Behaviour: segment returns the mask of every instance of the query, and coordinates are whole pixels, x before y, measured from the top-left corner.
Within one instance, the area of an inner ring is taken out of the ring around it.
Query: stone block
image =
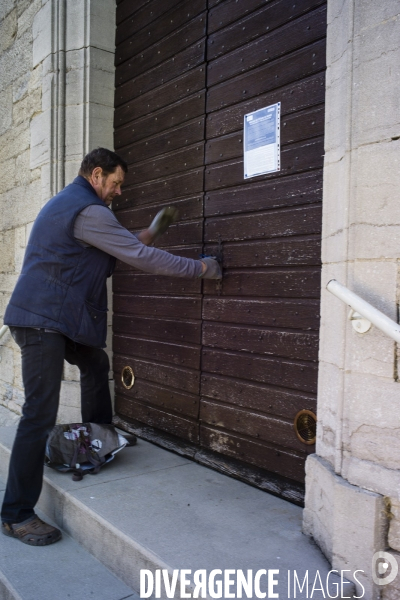
[[[110,74],[114,75],[115,71],[114,60],[114,51],[112,52],[103,50],[95,46],[90,46],[89,53],[90,67],[96,70],[101,70]]]
[[[0,179],[0,195],[11,190],[17,186],[16,173],[16,158],[11,158],[1,162],[1,171],[5,176]],[[3,227],[0,225],[0,229]]]
[[[66,185],[72,182],[78,174],[81,162],[82,161],[84,152],[82,152],[82,156],[77,160],[70,160],[66,161],[65,166],[65,179]]]
[[[351,61],[351,54],[350,49],[339,59],[333,63],[328,65],[326,75],[326,94],[325,117],[325,160],[329,162],[337,162],[341,160],[350,149],[350,108],[347,101],[351,92],[351,81],[350,76],[352,68]]]
[[[89,88],[89,102],[114,107],[114,76],[113,71],[109,70],[109,64],[105,70],[102,66],[94,67],[90,60],[90,64],[85,64],[85,54],[88,56],[87,50],[83,49],[78,51],[72,51],[68,52],[68,60],[66,78],[66,105],[75,105],[82,104],[85,100],[86,89]],[[104,54],[109,54],[97,49],[97,53],[90,52],[91,57],[93,53],[99,58],[100,51]],[[109,61],[100,60],[94,62],[105,63]]]
[[[383,23],[391,20],[399,15],[399,4],[397,0],[385,0],[385,2],[376,2],[373,0],[359,0],[355,3],[354,20],[354,28],[356,33],[361,32],[366,32],[371,30],[371,35],[373,35],[373,30],[377,24]]]
[[[15,237],[15,247],[14,251],[15,259],[14,257],[15,273],[21,273],[22,265],[25,253],[26,245],[26,227],[22,226],[14,229]]]
[[[93,103],[104,105],[110,108],[114,109],[114,77],[113,73],[99,68],[97,69],[91,66],[89,73],[90,82],[89,85],[90,101]]]
[[[0,318],[3,319],[5,312],[7,306],[10,299],[11,293],[9,292],[4,294],[1,290],[0,292]],[[7,331],[6,333],[2,339],[2,344],[5,345],[8,343],[8,338],[11,337],[9,333]]]
[[[386,468],[373,462],[356,458],[344,452],[343,461],[342,474],[345,479],[354,485],[392,498],[400,498],[400,471]]]
[[[0,272],[6,273],[10,273],[14,271],[14,242],[15,234],[13,229],[10,229],[0,234]]]
[[[87,83],[86,79],[88,74],[89,68],[68,68],[66,75],[66,106],[82,105],[85,101]],[[80,50],[81,54],[85,52],[85,50]]]
[[[32,27],[33,43],[33,67],[35,67],[53,52],[52,43],[52,37],[51,33],[53,26],[54,28],[53,2],[48,2],[43,4],[40,10],[36,14],[34,18]]]
[[[18,16],[19,17],[28,9],[29,9],[32,3],[32,0],[16,0],[16,4]]]
[[[26,229],[25,238],[27,243],[28,243],[30,235],[34,222],[35,221],[31,222],[26,225]]]
[[[352,139],[353,147],[377,142],[399,136],[400,114],[400,109],[398,101],[399,85],[393,85],[400,79],[400,47],[398,42],[400,35],[400,18],[396,21],[390,21],[384,24],[380,24],[374,30],[365,32],[355,40],[354,46],[359,58],[359,63],[354,65],[353,75],[354,79],[354,93],[353,98],[355,119],[353,125],[353,134]],[[367,58],[373,48],[375,58]],[[380,42],[379,48],[375,46]]]
[[[22,379],[22,359],[20,349],[13,340],[14,363],[14,369],[13,392],[13,401],[22,406],[24,402],[24,387]],[[20,394],[16,393],[19,389]]]
[[[375,552],[384,548],[387,528],[387,519],[383,497],[349,484],[346,480],[334,473],[329,463],[314,455],[307,457],[306,468],[306,490],[305,507],[303,515],[303,532],[313,537],[332,564],[332,569],[347,570],[346,577],[351,580],[353,572],[361,568],[364,572],[356,575],[366,590],[365,598],[378,600],[379,595],[371,576],[371,568],[372,558]],[[356,581],[357,595],[361,597],[362,590]]]
[[[336,448],[339,442],[338,438],[341,434],[341,407],[344,385],[344,381],[345,375],[344,371],[335,365],[321,361],[319,364],[318,385],[318,406],[317,441],[316,450],[319,456],[327,460],[335,467]]]
[[[90,19],[90,45],[93,47],[108,51],[113,54],[115,53],[115,40],[116,18],[116,13],[114,0],[96,0],[96,3],[91,4]]]
[[[89,107],[89,118],[91,125],[89,133],[88,147],[91,149],[100,146],[113,149],[114,140],[113,139],[113,123],[114,109],[110,106],[105,106],[95,103],[91,103]]]
[[[360,259],[369,259],[396,260],[399,254],[397,241],[400,235],[400,224],[392,223],[385,225],[378,225],[362,223],[350,226],[349,235],[349,259],[356,255]]]
[[[17,275],[13,274],[6,274],[0,273],[0,289],[4,292],[2,293],[7,292],[11,293],[14,289],[17,279]]]
[[[353,433],[349,432],[349,450],[353,456],[363,460],[367,460],[391,469],[396,470],[400,470],[400,427],[385,428],[368,425],[362,425]]]
[[[34,180],[28,186],[18,187],[0,195],[0,214],[2,214],[2,226],[7,229],[24,225],[29,222],[34,221],[41,207],[40,180]],[[29,197],[29,202],[26,201]]]
[[[400,187],[400,140],[364,146],[356,151],[357,171],[355,175],[355,182],[356,188],[350,208],[350,224],[360,226],[375,226],[387,232],[387,237],[392,239],[396,234],[396,229],[400,224],[400,209],[398,199],[398,191]],[[399,256],[393,253],[387,254],[386,243],[382,250],[382,239],[378,238],[376,242],[369,235],[370,250],[367,245],[361,246],[362,240],[359,239],[360,245],[352,245],[349,258],[378,258],[382,256]],[[390,233],[393,227],[394,233]],[[373,232],[371,227],[369,233]]]
[[[16,125],[25,121],[29,121],[37,114],[41,112],[41,90],[42,89],[38,88],[13,105],[13,123]]]
[[[14,41],[17,35],[17,12],[15,8],[0,22],[0,52],[4,52],[8,48],[9,48]]]
[[[314,539],[330,562],[332,558],[333,546],[334,506],[332,500],[334,493],[335,479],[337,478],[328,462],[316,455],[308,455],[306,463],[306,484],[305,507],[303,513],[303,533],[314,538]]]
[[[19,421],[20,415],[13,412],[7,408],[3,405],[1,405],[0,410],[0,427],[7,427],[15,425],[17,425],[18,421]]]
[[[338,60],[347,52],[352,39],[353,33],[352,23],[353,19],[353,2],[339,2],[336,0],[330,0],[327,7],[327,22],[328,26],[327,35],[327,65],[330,65]]]
[[[52,54],[44,60],[41,64],[43,74],[42,81],[42,112],[54,110],[54,97],[56,81],[56,74],[53,69],[56,69],[56,63],[55,56]]]
[[[89,61],[90,52],[90,48],[80,47],[80,48],[68,50],[65,54],[65,58],[66,68],[67,72],[74,70],[80,70],[85,68]]]
[[[41,193],[42,205],[53,196],[52,179],[52,164],[46,163],[41,166],[40,170],[41,174],[40,179],[40,185]]]
[[[42,4],[42,0],[23,0],[25,1],[18,0],[17,4],[18,26],[18,36],[22,35],[26,30],[31,29],[33,24],[33,20],[36,14],[41,8]]]
[[[13,83],[13,102],[16,102],[23,98],[28,92],[30,79],[31,79],[31,73],[28,71],[25,73],[15,81]]]
[[[4,346],[0,346],[0,380],[8,384],[12,384],[14,379],[14,353],[12,349],[8,347]]]
[[[32,169],[42,165],[50,160],[50,155],[52,131],[51,126],[51,110],[47,110],[37,115],[32,119],[30,127],[31,145],[31,158],[30,165]]]
[[[326,162],[324,167],[323,216],[322,239],[322,259],[323,263],[333,263],[344,262],[348,260],[348,249],[349,201],[350,156],[350,155],[346,153],[342,161],[336,162]]]
[[[66,158],[69,160],[74,159],[72,160],[82,161],[83,155],[84,123],[84,118],[87,118],[86,106],[81,104],[72,106],[66,106],[65,115],[66,122],[65,141]],[[90,129],[94,126],[92,123]]]
[[[367,374],[362,374],[354,372],[346,374],[346,379],[345,394],[346,398],[345,409],[345,417],[349,424],[351,431],[355,431],[364,424],[377,427],[387,428],[399,426],[400,422],[400,416],[397,411],[399,399],[399,383],[389,379],[382,378]]]
[[[30,76],[29,81],[29,92],[30,92],[42,86],[42,67],[43,66],[39,65],[29,71]]]
[[[348,283],[348,287],[385,314],[392,319],[396,321],[397,315],[396,299],[397,283],[397,265],[391,261],[374,261],[360,261],[352,263],[349,267]]]
[[[11,384],[4,382],[0,379],[0,393],[1,405],[7,408],[8,408],[10,402],[12,402],[13,389]]]
[[[395,470],[400,468],[400,415],[397,409],[398,405],[399,384],[389,379],[378,378],[373,376],[354,373],[346,374],[344,397],[344,427],[343,442],[345,448],[352,457],[371,462],[389,469]]]
[[[350,331],[347,339],[346,350],[346,366],[353,371],[366,374],[372,374],[379,377],[385,378],[394,379],[394,374],[395,364],[394,360],[395,354],[395,342],[389,337],[375,327],[371,327],[370,331],[365,334],[360,334],[353,330],[349,322]]]
[[[12,111],[13,107],[12,102],[12,86],[10,86],[0,92],[0,136],[4,134],[8,130],[9,130],[12,124]]]
[[[388,541],[390,548],[395,550],[400,551],[400,498],[391,498],[391,505],[390,509],[392,517],[390,520],[389,529]]]
[[[379,600],[379,591],[371,579],[371,571],[372,557],[376,552],[386,547],[387,520],[384,501],[382,496],[351,485],[341,478],[337,478],[335,482],[334,499],[334,516],[333,539],[332,568],[339,570],[350,569],[348,579],[353,580],[352,573],[357,570],[363,570],[356,575],[366,590],[365,597]],[[357,596],[363,591],[357,583]]]
[[[27,149],[29,149],[30,143],[30,134],[29,127],[25,122],[15,127],[8,129],[4,134],[0,136],[0,163],[11,158],[15,158]]]
[[[66,24],[66,49],[67,51],[84,48],[90,44],[89,40],[85,30],[86,28],[86,23],[89,16],[86,12],[86,5],[79,0],[69,0],[67,5]],[[91,5],[90,10],[93,9]]]
[[[319,360],[334,364],[341,368],[344,368],[345,360],[345,351],[346,335],[350,324],[347,319],[349,309],[345,304],[325,288],[330,280],[334,279],[346,286],[347,272],[347,266],[345,263],[323,264],[321,280],[321,318],[320,333]]]
[[[4,88],[11,84],[26,73],[31,68],[32,54],[32,46],[31,31],[29,30],[23,33],[20,37],[16,38],[9,48],[0,54],[0,71],[2,75],[2,87]]]
[[[15,0],[2,0],[0,4],[0,20],[2,20],[14,9],[15,5]]]
[[[397,319],[396,297],[397,279],[397,264],[393,262],[381,261],[357,261],[349,265],[347,287],[364,299],[393,320]],[[348,335],[346,346],[346,364],[347,368],[363,373],[367,373],[387,378],[394,378],[394,341],[375,327],[372,327],[370,331],[365,334],[359,334],[351,329],[351,335]]]
[[[33,178],[32,173],[30,169],[30,150],[25,150],[16,158],[15,163],[15,180],[17,186],[25,186],[30,184]]]

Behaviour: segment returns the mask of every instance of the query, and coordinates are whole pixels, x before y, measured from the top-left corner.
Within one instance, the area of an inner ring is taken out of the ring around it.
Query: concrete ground
[[[125,449],[97,475],[88,475],[80,482],[72,481],[71,475],[58,473],[46,467],[44,485],[39,508],[68,534],[63,541],[47,548],[32,548],[0,535],[0,553],[3,575],[19,593],[22,600],[53,600],[73,598],[83,584],[89,593],[79,597],[113,600],[131,597],[140,590],[139,570],[167,569],[171,575],[173,569],[195,571],[205,568],[207,578],[213,569],[251,570],[254,576],[260,570],[276,570],[276,574],[260,575],[260,589],[270,597],[279,592],[279,598],[327,598],[326,579],[330,566],[313,541],[301,533],[302,509],[283,500],[139,439],[137,446]],[[0,475],[4,478],[16,426],[0,427]],[[62,573],[52,583],[47,560],[50,556],[63,565]],[[24,583],[23,574],[35,559],[35,588],[29,588],[29,582]],[[294,597],[293,589],[295,573],[301,585],[308,572],[308,580],[301,593],[298,586]],[[354,590],[352,584],[344,583],[344,597],[352,597]],[[234,585],[218,597],[228,597],[236,589]],[[334,574],[329,578],[332,597],[336,580]],[[273,577],[278,583],[268,591],[267,581]],[[174,598],[183,597],[178,587]],[[250,597],[259,597],[254,587]],[[160,597],[167,597],[162,585]]]

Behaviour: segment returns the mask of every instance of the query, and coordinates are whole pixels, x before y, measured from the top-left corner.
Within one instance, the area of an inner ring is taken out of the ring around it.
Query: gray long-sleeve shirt
[[[201,261],[173,255],[160,249],[142,244],[137,237],[120,224],[111,210],[107,206],[91,205],[82,211],[75,220],[74,231],[74,237],[82,244],[96,247],[126,263],[144,271],[156,274],[190,278],[195,278],[200,276],[202,272],[202,265]]]

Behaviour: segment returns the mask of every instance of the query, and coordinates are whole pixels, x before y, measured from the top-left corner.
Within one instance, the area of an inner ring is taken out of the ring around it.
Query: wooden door
[[[138,1],[124,0],[117,5],[115,149],[130,163],[123,194],[112,206],[121,223],[133,232],[147,227],[159,209],[172,203],[179,209],[180,219],[163,237],[159,245],[173,253],[196,258],[202,253],[205,107],[206,88],[206,0],[166,0]],[[199,443],[199,406],[201,346],[201,281],[149,275],[119,263],[113,279],[114,303],[113,342],[116,389],[116,413],[124,418],[157,428],[193,443]],[[121,383],[121,369],[129,364],[135,373],[135,385],[127,391]]]
[[[180,208],[181,218],[161,243],[167,250],[196,258],[202,250],[223,255],[224,278],[221,287],[212,281],[196,282],[145,275],[119,264],[114,280],[114,341],[117,415],[143,434],[165,445],[172,445],[208,464],[213,464],[294,499],[304,479],[304,463],[308,452],[315,450],[297,440],[292,421],[300,409],[316,410],[316,398],[320,283],[320,252],[325,76],[326,1],[304,0],[299,4],[283,0],[169,0],[155,0],[132,3],[124,0],[118,4],[115,148],[130,164],[127,187],[114,208],[120,221],[131,230],[143,228],[159,208],[172,202]],[[279,101],[281,105],[281,172],[244,181],[243,173],[243,115]],[[136,375],[135,385],[127,391],[119,380],[123,365],[131,365]]]

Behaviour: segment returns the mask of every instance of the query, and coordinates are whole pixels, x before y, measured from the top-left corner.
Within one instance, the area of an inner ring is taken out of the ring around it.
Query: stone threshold
[[[119,600],[136,597],[140,590],[140,570],[166,569],[171,574],[174,569],[194,571],[204,568],[208,575],[213,569],[252,570],[253,574],[261,570],[276,570],[278,583],[274,590],[283,598],[288,597],[288,579],[293,586],[294,571],[302,583],[308,571],[308,582],[301,593],[298,589],[295,597],[319,600],[328,596],[317,590],[310,596],[317,572],[324,583],[331,567],[312,539],[301,533],[302,511],[300,507],[142,440],[135,446],[125,449],[97,475],[86,475],[81,482],[73,482],[70,474],[61,474],[46,467],[43,488],[38,507],[50,520],[58,525],[66,535],[63,541],[46,548],[32,548],[2,535],[14,556],[18,556],[18,572],[11,576],[0,567],[3,575],[20,595],[8,596],[15,600],[66,600],[74,596],[60,591],[61,595],[49,594],[44,582],[52,568],[40,563],[35,566],[35,580],[41,591],[35,595],[21,595],[18,588],[20,573],[29,571],[29,561],[33,558],[65,552],[64,560],[56,560],[62,567],[61,577],[65,564],[69,565],[67,581],[74,581],[73,573],[80,552],[85,552],[94,563],[106,567],[107,576],[114,577],[118,584],[126,586],[127,595],[83,594],[85,598],[95,597],[99,600]],[[0,427],[0,477],[5,481],[7,468],[15,427]],[[344,597],[351,597],[356,592],[352,584],[346,583]],[[82,570],[77,569],[74,590],[79,591]],[[262,575],[261,584],[266,591],[267,575]],[[1,591],[4,580],[0,576],[0,596],[8,599]],[[174,598],[182,598],[178,584]],[[330,580],[331,586],[337,583],[334,573]],[[161,585],[161,598],[167,598],[165,590]],[[330,593],[334,596],[335,588],[330,586]],[[90,575],[87,583],[89,590],[91,579]],[[93,581],[97,578],[93,569]]]

